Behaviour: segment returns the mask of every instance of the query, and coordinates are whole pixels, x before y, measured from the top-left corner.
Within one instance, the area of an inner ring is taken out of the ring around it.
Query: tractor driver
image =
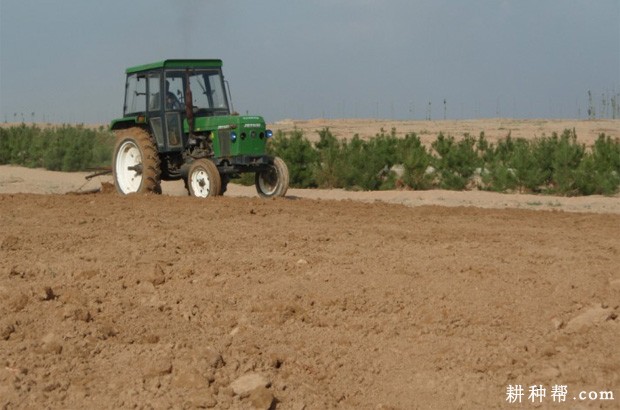
[[[170,83],[167,79],[166,82],[166,89],[165,106],[167,110],[178,110],[182,109],[182,107],[178,99],[174,93],[170,92],[169,87],[170,89]]]
[[[166,80],[165,85],[165,106],[166,110],[178,110],[182,109],[182,106],[176,95],[170,91],[170,84],[169,80]],[[156,93],[151,101],[151,109],[159,109],[159,93]]]

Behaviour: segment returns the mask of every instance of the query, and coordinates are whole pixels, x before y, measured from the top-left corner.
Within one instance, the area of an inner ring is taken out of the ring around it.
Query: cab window
[[[142,113],[146,111],[146,77],[142,74],[132,74],[127,77],[126,88],[124,116],[128,116],[129,114]]]

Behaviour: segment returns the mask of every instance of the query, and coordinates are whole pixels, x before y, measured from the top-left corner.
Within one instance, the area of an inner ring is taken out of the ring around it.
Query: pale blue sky
[[[597,106],[603,93],[620,93],[620,0],[323,0],[305,1],[279,0],[0,0],[0,121],[34,117],[38,121],[70,122],[105,123],[121,115],[125,67],[170,58],[222,58],[237,111],[263,115],[269,123],[286,118],[348,117],[425,118],[430,100],[432,119],[443,119],[445,98],[448,119],[487,117],[587,117],[587,91],[592,90]]]

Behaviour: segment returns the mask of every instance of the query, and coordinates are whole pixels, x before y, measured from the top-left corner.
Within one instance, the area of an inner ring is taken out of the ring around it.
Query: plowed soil
[[[89,195],[0,194],[0,408],[250,408],[305,409],[520,408],[506,401],[507,385],[523,385],[523,407],[535,407],[528,399],[529,385],[544,385],[547,394],[538,408],[617,408],[620,398],[620,219],[619,214],[423,206],[289,198],[272,200],[243,197],[225,197],[203,200],[179,196],[129,196],[102,193]],[[615,400],[580,401],[580,392],[612,391]],[[567,385],[566,404],[554,403],[551,392],[553,385]]]

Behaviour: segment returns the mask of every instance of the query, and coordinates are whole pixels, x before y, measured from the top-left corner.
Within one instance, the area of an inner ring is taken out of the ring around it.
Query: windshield
[[[185,94],[186,82],[188,78],[192,95],[192,103],[194,111],[204,110],[215,111],[227,114],[229,113],[228,103],[222,76],[220,70],[191,70],[188,72],[184,70],[167,71],[166,75],[166,79],[169,85],[169,92],[173,93],[179,100],[182,106],[185,107]]]

